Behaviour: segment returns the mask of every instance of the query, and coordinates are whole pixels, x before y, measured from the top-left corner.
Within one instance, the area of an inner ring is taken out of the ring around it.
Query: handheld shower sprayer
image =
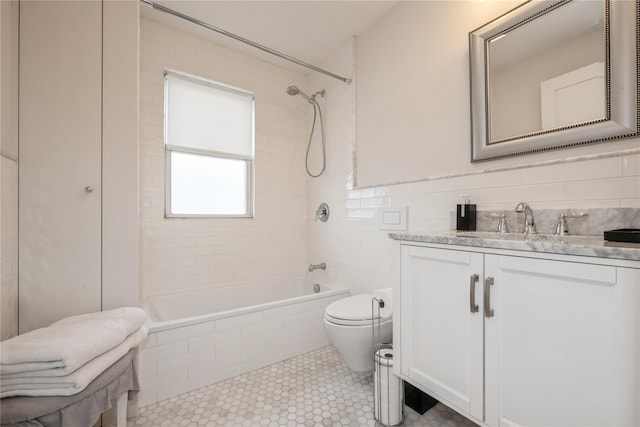
[[[326,157],[324,135],[324,128],[321,108],[316,100],[316,96],[324,97],[326,93],[324,89],[315,93],[310,97],[296,86],[289,86],[286,90],[287,94],[291,96],[299,95],[312,105],[314,112],[313,120],[305,157],[305,166],[307,173],[310,177],[316,178],[322,175],[326,167]],[[319,115],[320,119],[321,144],[322,152],[322,170],[317,174],[313,174],[309,168],[309,154],[316,122],[316,115]]]

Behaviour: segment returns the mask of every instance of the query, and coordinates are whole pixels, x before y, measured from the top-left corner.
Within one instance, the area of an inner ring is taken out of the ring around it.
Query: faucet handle
[[[506,219],[506,214],[504,213],[491,212],[493,213],[489,213],[489,216],[495,218],[499,218],[498,224],[496,230],[497,233],[509,233],[508,226]]]
[[[315,221],[318,221],[318,219],[323,222],[326,222],[328,219],[330,214],[329,212],[329,208],[328,204],[324,202],[320,204],[315,213]]]
[[[576,218],[588,216],[588,212],[580,212],[576,213],[563,213],[559,214],[558,219],[555,230],[554,235],[562,236],[569,233],[568,224],[567,226],[566,218]]]

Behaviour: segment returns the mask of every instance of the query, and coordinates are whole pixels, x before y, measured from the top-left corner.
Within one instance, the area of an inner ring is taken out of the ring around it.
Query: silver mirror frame
[[[531,0],[475,30],[469,33],[471,102],[471,128],[472,138],[471,161],[476,162],[489,160],[630,137],[637,136],[639,127],[638,106],[638,1],[618,0],[604,0],[606,8],[605,16],[608,21],[606,62],[607,102],[607,118],[560,128],[542,131],[499,141],[489,144],[489,133],[487,57],[486,51],[489,40],[542,15],[555,8],[572,0],[551,1],[539,0]]]

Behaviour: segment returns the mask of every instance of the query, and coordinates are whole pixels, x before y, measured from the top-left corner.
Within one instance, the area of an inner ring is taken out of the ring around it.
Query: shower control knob
[[[329,211],[329,206],[325,203],[321,203],[316,211],[315,216],[315,221],[319,220],[325,223],[328,219],[330,214]]]

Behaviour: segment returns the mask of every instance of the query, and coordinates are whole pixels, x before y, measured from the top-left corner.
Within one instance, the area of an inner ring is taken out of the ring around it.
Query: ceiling
[[[155,2],[215,27],[222,29],[313,65],[319,66],[335,51],[353,36],[359,34],[389,10],[397,2],[381,0],[371,1],[337,1],[323,0],[271,1],[267,0],[257,1],[175,0],[171,1],[160,0]],[[155,10],[141,2],[141,16],[208,38],[218,43],[247,53],[288,68],[307,73],[307,70],[230,38],[202,28],[195,24],[163,12]]]

